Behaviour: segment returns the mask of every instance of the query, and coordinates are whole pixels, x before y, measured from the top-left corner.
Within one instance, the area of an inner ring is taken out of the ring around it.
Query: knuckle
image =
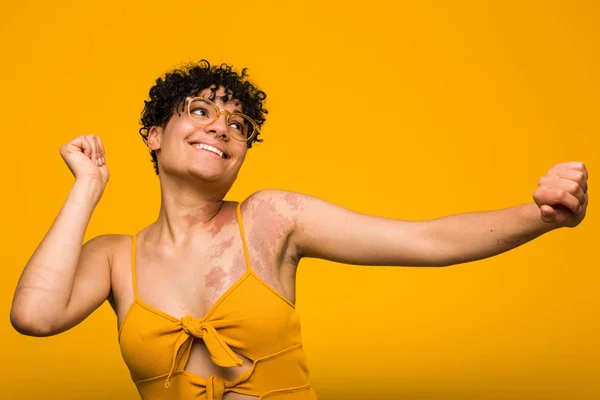
[[[538,197],[546,195],[550,192],[549,191],[548,187],[544,185],[540,185],[534,192]]]
[[[580,203],[579,199],[575,197],[570,197],[568,200],[571,205],[576,208],[579,207]]]
[[[579,184],[577,182],[571,181],[568,184],[568,191],[572,194],[573,194],[577,193],[580,188]]]

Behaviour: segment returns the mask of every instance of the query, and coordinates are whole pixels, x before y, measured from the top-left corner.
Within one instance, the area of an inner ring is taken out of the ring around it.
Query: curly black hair
[[[231,66],[224,63],[217,66],[211,66],[209,62],[203,59],[197,63],[190,64],[166,73],[163,77],[157,79],[155,84],[149,91],[150,101],[146,100],[140,122],[142,126],[138,131],[145,143],[148,144],[148,133],[152,126],[166,126],[175,111],[180,115],[183,110],[185,99],[189,96],[195,96],[204,89],[210,88],[213,93],[210,99],[214,100],[218,88],[223,87],[226,94],[220,98],[224,102],[235,100],[239,101],[243,108],[243,112],[256,121],[260,128],[265,122],[268,111],[263,107],[263,103],[266,98],[266,93],[247,80],[247,68],[242,69],[241,73],[235,72]],[[156,174],[159,174],[157,159],[155,151],[151,149],[150,153]],[[247,147],[251,148],[253,142],[262,142],[258,134],[247,142]]]

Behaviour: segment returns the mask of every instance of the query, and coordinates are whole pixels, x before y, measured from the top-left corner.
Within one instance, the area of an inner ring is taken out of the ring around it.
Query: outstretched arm
[[[26,265],[15,290],[10,316],[13,327],[21,333],[33,336],[50,336],[64,331],[79,323],[104,302],[108,298],[111,288],[109,256],[107,250],[112,243],[110,236],[101,236],[89,241],[82,247],[83,238],[93,211],[100,199],[108,180],[108,170],[104,161],[104,150],[101,140],[93,135],[75,138],[61,148],[61,155],[75,176],[75,182],[68,197],[54,222]]]
[[[290,237],[290,244],[299,257],[311,257],[358,265],[447,266],[487,258],[512,249],[558,227],[578,225],[585,216],[587,205],[587,171],[582,163],[572,162],[558,164],[539,180],[538,188],[533,195],[534,202],[516,207],[492,211],[467,213],[449,216],[427,221],[402,221],[361,214],[309,196],[291,193],[281,194],[288,204],[293,204],[294,229]]]

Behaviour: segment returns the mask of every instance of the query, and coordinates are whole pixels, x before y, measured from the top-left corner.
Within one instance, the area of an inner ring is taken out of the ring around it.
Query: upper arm
[[[293,193],[288,195],[293,197],[296,204],[294,229],[290,240],[297,250],[299,257],[310,257],[357,265],[434,266],[444,265],[443,258],[436,249],[434,237],[429,231],[428,221],[405,221],[368,215],[349,210],[326,201],[306,195]]]
[[[76,271],[72,290],[66,310],[54,330],[53,334],[68,330],[82,321],[107,300],[111,292],[111,275],[110,266],[116,235],[102,235],[88,241],[82,247]]]

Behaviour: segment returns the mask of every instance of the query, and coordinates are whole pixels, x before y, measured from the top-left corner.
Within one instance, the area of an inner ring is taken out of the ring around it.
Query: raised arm
[[[289,193],[279,196],[294,206],[289,209],[296,222],[289,243],[297,253],[297,257],[314,257],[351,264],[365,265],[416,266],[447,266],[491,257],[521,245],[555,228],[566,226],[575,227],[585,216],[587,205],[587,171],[582,163],[573,162],[557,164],[540,180],[532,203],[501,210],[460,214],[424,221],[403,221],[361,214],[309,196]]]
[[[56,334],[68,329],[80,322],[104,301],[110,294],[110,270],[107,250],[111,237],[100,237],[90,241],[82,248],[83,237],[93,211],[101,196],[108,179],[108,170],[104,161],[104,149],[99,138],[90,135],[78,137],[61,148],[61,155],[75,176],[75,183],[56,219],[26,265],[16,288],[10,315],[11,322],[14,328],[21,333],[33,336],[46,336]]]

